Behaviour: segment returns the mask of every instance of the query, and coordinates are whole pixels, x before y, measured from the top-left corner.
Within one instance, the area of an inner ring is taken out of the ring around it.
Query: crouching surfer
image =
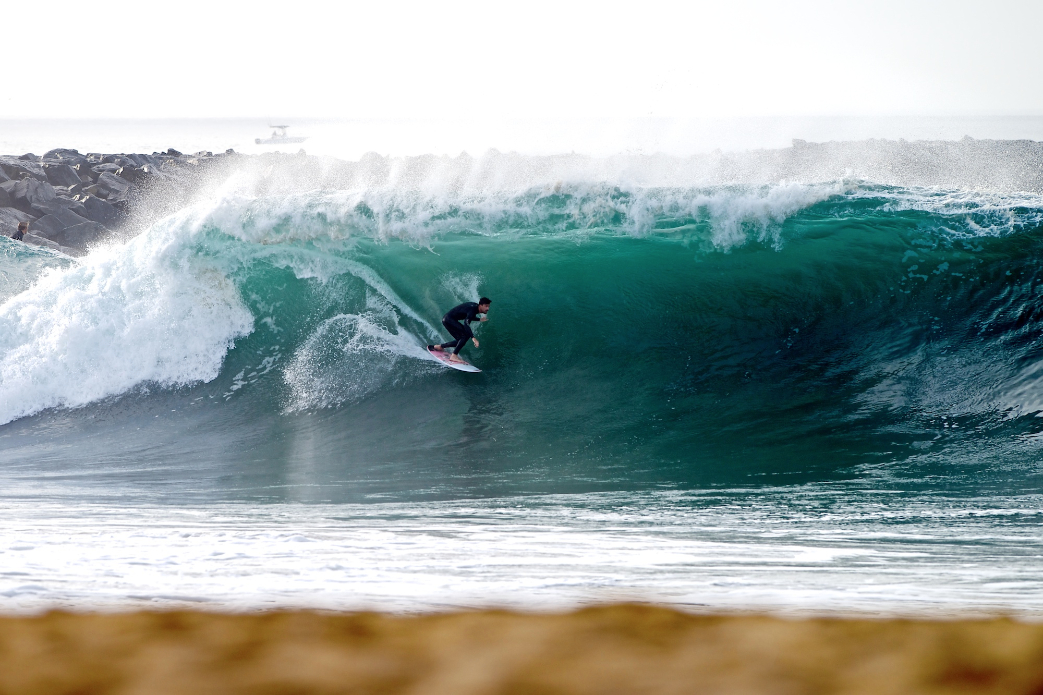
[[[483,297],[477,302],[466,302],[451,309],[442,318],[443,325],[455,340],[438,345],[428,345],[430,351],[441,352],[452,349],[448,361],[463,363],[463,359],[458,356],[469,338],[473,343],[475,347],[479,347],[479,341],[475,338],[469,324],[474,321],[482,322],[487,321],[487,315],[491,302],[489,298]],[[479,314],[483,315],[480,319]]]

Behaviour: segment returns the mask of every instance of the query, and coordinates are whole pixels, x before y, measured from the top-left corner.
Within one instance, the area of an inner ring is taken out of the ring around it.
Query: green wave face
[[[1043,205],[1031,198],[1014,200],[867,186],[845,188],[672,190],[625,191],[606,187],[576,187],[496,198],[432,201],[419,195],[384,198],[320,195],[226,203],[220,210],[168,223],[164,260],[230,284],[253,324],[229,330],[216,377],[149,379],[70,411],[62,403],[6,427],[22,433],[105,415],[124,422],[171,410],[175,421],[148,425],[152,460],[209,470],[243,493],[314,499],[396,496],[440,496],[786,483],[831,479],[887,478],[902,486],[980,484],[1022,486],[1035,475],[1043,396],[1038,360]],[[484,371],[476,375],[447,371],[427,356],[422,346],[448,338],[439,321],[446,309],[484,294],[494,299],[488,321],[475,329],[481,345],[463,353]],[[94,445],[116,462],[139,446],[134,433],[129,444],[104,435]],[[207,291],[195,297],[203,306],[221,294]]]

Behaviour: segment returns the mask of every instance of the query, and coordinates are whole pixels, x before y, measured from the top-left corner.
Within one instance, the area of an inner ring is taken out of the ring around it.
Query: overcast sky
[[[0,92],[0,117],[311,117],[328,118],[725,116],[935,114],[1043,114],[1043,2],[885,0],[834,2],[759,0],[704,2],[429,2],[297,0],[291,2],[195,0],[150,3],[139,0],[20,2],[1,0],[7,56]]]

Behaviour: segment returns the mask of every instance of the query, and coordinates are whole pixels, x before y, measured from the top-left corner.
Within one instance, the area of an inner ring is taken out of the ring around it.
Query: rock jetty
[[[73,149],[54,149],[42,155],[0,156],[0,234],[11,237],[20,222],[29,222],[29,233],[24,236],[24,242],[54,249],[70,255],[81,255],[93,244],[110,236],[128,221],[137,205],[148,195],[163,190],[183,189],[191,186],[200,173],[237,155],[230,150],[224,153],[199,152],[186,155],[173,149],[150,154],[121,154],[81,153]]]

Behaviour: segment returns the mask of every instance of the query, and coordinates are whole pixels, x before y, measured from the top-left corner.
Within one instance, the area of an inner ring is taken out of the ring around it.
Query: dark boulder
[[[32,228],[35,233],[46,238],[53,239],[62,232],[68,228],[90,221],[68,210],[62,209],[53,214],[49,214],[42,217],[37,220],[32,224]]]
[[[167,151],[168,155],[176,157],[179,157],[183,154],[173,148],[169,148]]]
[[[56,195],[53,186],[46,182],[39,181],[34,179],[26,179],[15,185],[15,191],[19,190],[24,186],[26,199],[31,203],[42,202],[55,199]]]
[[[0,235],[8,237],[14,234],[17,229],[18,222],[22,221],[15,217],[15,210],[7,207],[0,207]]]
[[[86,209],[82,202],[73,200],[71,201],[62,201],[63,204],[67,202],[72,203],[65,208],[65,209],[69,210],[85,219],[90,219],[87,214]]]
[[[34,202],[31,206],[33,214],[40,216],[44,215],[53,214],[61,210],[70,210],[86,218],[85,209],[81,202],[74,199],[59,196],[49,200]]]
[[[0,208],[0,234],[10,237],[17,229],[19,222],[28,222],[32,223],[32,219],[24,213],[14,208],[7,207],[5,208]]]
[[[75,157],[69,157],[61,159],[59,163],[67,164],[71,166],[79,172],[77,165],[81,164],[89,167],[90,164],[86,158],[82,156],[77,156]]]
[[[55,199],[56,195],[53,187],[48,183],[42,182],[32,178],[27,178],[22,180],[0,184],[2,188],[8,192],[13,206],[29,214],[34,214],[33,206],[44,204]]]
[[[131,154],[126,156],[134,161],[136,167],[142,167],[148,165],[155,166],[156,160],[151,156],[143,154]]]
[[[13,202],[11,197],[8,191],[4,188],[0,186],[0,208],[13,207]]]
[[[114,191],[104,199],[116,208],[118,215],[124,216],[129,212],[131,203],[134,198],[135,189],[131,188],[124,191]]]
[[[148,165],[138,168],[128,167],[126,166],[122,167],[115,172],[117,176],[126,180],[136,186],[142,185],[148,178]]]
[[[19,160],[26,161],[35,162],[39,162],[41,158],[33,153],[27,153],[18,157]]]
[[[61,148],[57,148],[48,151],[43,156],[44,159],[61,159],[63,160],[72,157],[78,158],[83,156],[75,149]]]
[[[112,162],[95,165],[90,168],[94,175],[99,175],[107,172],[110,173],[115,173],[122,168],[119,164]],[[91,177],[96,179],[96,176]]]
[[[118,219],[118,213],[116,208],[111,204],[93,195],[83,195],[80,200],[85,210],[85,217],[89,220],[105,225],[111,225]]]
[[[9,157],[0,157],[0,170],[3,170],[8,179],[17,180],[27,177],[31,177],[41,181],[46,181],[46,177],[42,168],[39,164],[30,161]]]
[[[63,186],[70,187],[81,183],[78,173],[72,167],[67,164],[58,164],[54,165],[45,165],[44,168],[45,175],[50,183],[55,186]]]
[[[65,229],[51,239],[63,246],[77,248],[81,249],[94,242],[104,237],[109,231],[103,226],[94,222],[87,221]]]
[[[132,192],[133,187],[131,183],[112,173],[107,172],[100,174],[97,183],[101,197],[111,200],[126,200]]]
[[[72,166],[73,167],[82,181],[96,181],[98,174],[93,172],[92,166],[89,162],[85,161]]]
[[[30,205],[28,212],[38,218],[65,209],[65,206],[60,204],[61,199],[56,197],[55,199],[37,202]]]
[[[62,251],[62,247],[58,243],[44,237],[39,236],[30,232],[23,237],[23,242],[29,244],[49,248],[55,251]]]
[[[66,227],[85,222],[91,221],[76,212],[71,208],[67,208],[56,212],[53,216],[63,223]],[[39,224],[39,219],[36,224]]]
[[[166,171],[155,165],[150,164],[140,167],[141,176],[141,180],[134,184],[140,187],[144,187],[150,185],[155,182],[162,181],[171,181],[173,177],[169,170]]]
[[[129,196],[121,198],[111,198],[108,200],[113,206],[119,218],[126,217],[130,214],[131,206],[131,202]]]

